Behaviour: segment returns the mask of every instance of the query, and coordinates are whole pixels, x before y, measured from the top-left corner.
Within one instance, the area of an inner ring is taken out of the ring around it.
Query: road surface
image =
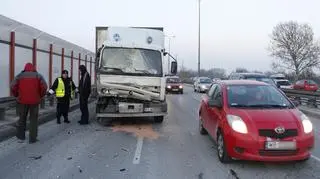
[[[154,179],[160,178],[185,179],[210,179],[215,178],[219,179],[238,178],[242,179],[255,178],[266,178],[270,179],[285,178],[291,179],[298,178],[308,179],[320,177],[320,148],[319,139],[320,119],[312,119],[317,133],[316,144],[312,157],[308,162],[282,163],[272,163],[237,161],[230,164],[221,164],[218,160],[214,142],[207,136],[201,136],[198,131],[197,109],[202,95],[193,92],[191,88],[186,87],[184,95],[168,95],[169,114],[162,124],[155,124],[147,120],[124,121],[111,127],[103,126],[95,122],[87,126],[79,126],[77,122],[81,116],[79,111],[70,113],[72,123],[58,125],[53,121],[40,126],[39,138],[40,142],[35,144],[18,143],[15,137],[0,143],[0,179],[39,178],[44,179],[48,178],[75,179],[129,178]],[[94,111],[94,106],[90,105],[90,111]],[[94,118],[94,114],[90,117]]]

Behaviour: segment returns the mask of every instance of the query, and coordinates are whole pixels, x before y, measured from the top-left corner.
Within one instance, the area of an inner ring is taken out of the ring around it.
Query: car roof
[[[263,74],[257,73],[235,73],[238,74],[245,76],[257,76],[262,77],[266,77],[268,76]]]
[[[266,85],[266,86],[270,85],[270,84],[254,80],[224,80],[216,82],[224,85],[228,85],[226,86],[231,85]]]

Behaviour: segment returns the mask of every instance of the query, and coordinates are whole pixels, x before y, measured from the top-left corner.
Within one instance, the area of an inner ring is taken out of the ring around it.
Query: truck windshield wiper
[[[145,74],[150,74],[150,72],[146,70],[142,69],[138,69],[134,68],[135,71],[142,72]]]
[[[122,72],[124,71],[120,68],[112,67],[108,67],[104,66],[106,67],[101,67],[106,70],[107,70],[111,69],[109,70],[114,70]]]

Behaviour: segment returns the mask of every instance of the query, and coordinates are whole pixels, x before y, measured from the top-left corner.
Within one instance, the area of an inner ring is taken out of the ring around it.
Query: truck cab
[[[167,113],[167,105],[165,91],[166,79],[164,73],[164,56],[169,55],[173,57],[164,50],[164,37],[163,28],[121,27],[96,27],[96,52],[97,56],[96,71],[96,82],[98,98],[96,106],[96,115],[99,120],[105,120],[109,122],[110,120],[121,117],[154,117],[155,121],[161,123]],[[177,71],[177,63],[175,58],[171,63],[171,72],[174,76]]]

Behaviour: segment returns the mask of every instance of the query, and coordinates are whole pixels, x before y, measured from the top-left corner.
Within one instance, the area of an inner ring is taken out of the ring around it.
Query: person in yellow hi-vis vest
[[[60,119],[62,115],[64,118],[64,122],[66,123],[70,123],[68,116],[69,108],[70,104],[70,100],[74,98],[76,87],[73,81],[69,76],[68,78],[68,73],[67,69],[62,71],[62,76],[57,78],[56,79],[53,84],[49,91],[50,95],[55,94],[55,95],[57,99],[57,110],[56,114],[58,124],[62,124],[61,123]]]

